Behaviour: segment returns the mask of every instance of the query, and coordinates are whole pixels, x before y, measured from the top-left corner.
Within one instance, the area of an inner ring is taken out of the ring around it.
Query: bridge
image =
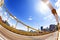
[[[44,32],[34,28],[28,25],[27,25],[21,21],[19,20],[9,12],[4,3],[4,0],[2,0],[0,3],[0,7],[4,7],[5,11],[7,12],[9,16],[7,17],[6,21],[10,20],[8,19],[10,18],[16,21],[15,28],[10,26],[9,24],[5,24],[7,23],[1,19],[3,18],[5,14],[3,14],[3,17],[0,17],[0,40],[52,40],[50,39],[54,40],[58,40],[59,34],[59,28],[60,30],[59,25],[58,16],[55,9],[54,9],[50,3],[48,4],[51,6],[49,6],[52,12],[56,19],[58,25],[56,26],[58,26],[58,30],[54,32]],[[16,27],[19,22],[20,24],[25,25],[23,26],[27,28],[27,31],[20,30],[16,29]],[[29,29],[35,30],[35,32],[30,32]],[[46,1],[43,0],[43,2],[47,3],[46,2]],[[47,1],[48,3],[48,0]]]
[[[58,31],[48,34],[40,36],[26,36],[17,34],[10,31],[6,29],[0,25],[0,35],[2,39],[3,40],[52,40],[50,39],[55,40],[56,40],[58,35]]]

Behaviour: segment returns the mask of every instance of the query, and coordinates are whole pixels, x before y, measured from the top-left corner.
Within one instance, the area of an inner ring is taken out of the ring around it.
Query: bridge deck
[[[26,36],[17,34],[10,31],[1,26],[0,27],[0,35],[1,33],[4,37],[3,38],[7,40],[7,39],[12,40],[52,40],[50,39],[55,40],[57,39],[57,34],[58,32],[57,31],[53,33],[48,34],[41,36]]]

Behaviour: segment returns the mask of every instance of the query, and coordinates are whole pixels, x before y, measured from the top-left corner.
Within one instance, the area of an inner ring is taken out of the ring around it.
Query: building
[[[43,26],[41,26],[41,31],[43,31]]]
[[[49,27],[49,31],[51,31],[52,32],[57,30],[57,25],[53,24],[52,23]]]

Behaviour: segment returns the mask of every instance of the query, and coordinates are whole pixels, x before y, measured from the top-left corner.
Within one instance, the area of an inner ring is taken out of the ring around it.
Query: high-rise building
[[[43,30],[43,26],[41,26],[41,32]]]
[[[50,31],[55,31],[56,29],[56,25],[55,24],[51,24],[49,28]]]

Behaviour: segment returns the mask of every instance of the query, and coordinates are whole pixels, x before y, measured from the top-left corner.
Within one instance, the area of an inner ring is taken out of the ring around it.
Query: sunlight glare
[[[47,5],[41,1],[37,3],[35,9],[36,11],[40,13],[45,14],[47,13],[49,9]]]

